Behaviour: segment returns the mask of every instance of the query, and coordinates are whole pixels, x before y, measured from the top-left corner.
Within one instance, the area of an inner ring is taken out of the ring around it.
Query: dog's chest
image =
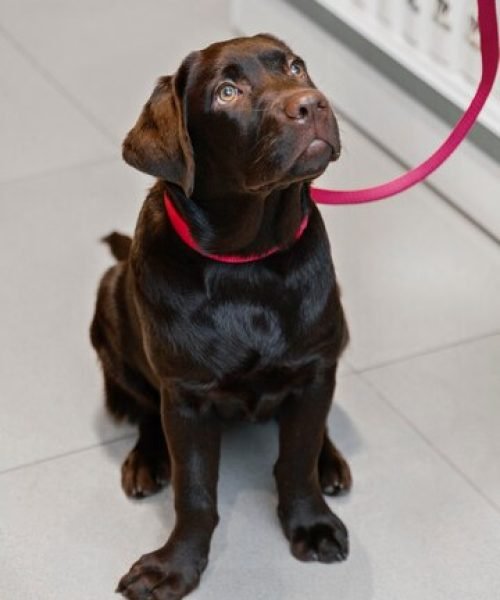
[[[276,286],[274,295],[261,294],[259,298],[240,295],[221,301],[209,298],[191,322],[199,340],[197,360],[201,362],[214,377],[213,386],[208,394],[208,399],[221,417],[263,421],[273,416],[281,405],[290,395],[298,392],[313,376],[316,366],[317,356],[316,349],[331,335],[323,327],[318,334],[318,328],[313,326],[319,313],[324,311],[326,298],[309,298],[303,294],[294,294]]]
[[[305,316],[306,299],[299,296],[288,295],[277,287],[275,297],[256,297],[240,295],[222,299],[209,297],[192,316],[190,331],[196,341],[191,347],[197,355],[196,359],[220,380],[230,380],[236,376],[240,377],[249,373],[267,373],[269,369],[275,369],[274,378],[259,375],[254,384],[260,390],[265,379],[276,379],[282,365],[307,352],[308,347],[314,342],[314,334],[309,327],[311,319]]]
[[[311,365],[304,365],[300,367],[277,366],[238,375],[220,382],[207,394],[207,399],[221,417],[225,419],[234,419],[254,421],[262,421],[272,418],[277,412],[280,406],[294,393],[299,393],[302,387],[312,378],[315,366]]]
[[[177,272],[161,287],[163,308],[155,312],[150,329],[145,337],[148,357],[158,373],[181,382],[196,404],[210,404],[222,417],[255,420],[270,418],[290,395],[298,393],[313,379],[318,368],[334,361],[343,327],[330,257],[326,250],[314,259],[304,253],[294,262],[288,259],[279,271],[261,266],[231,268],[218,265],[204,265],[204,271],[184,271],[182,280]]]

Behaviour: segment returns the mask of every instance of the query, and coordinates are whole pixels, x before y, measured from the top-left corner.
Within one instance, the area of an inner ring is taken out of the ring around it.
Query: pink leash
[[[478,23],[481,36],[482,74],[481,80],[476,93],[468,108],[444,143],[426,160],[417,167],[389,182],[373,187],[355,190],[330,190],[311,188],[312,197],[315,202],[321,204],[358,204],[372,202],[393,196],[409,188],[422,181],[437,169],[456,149],[466,136],[474,124],[490,93],[494,83],[499,63],[499,44],[495,0],[478,0]]]

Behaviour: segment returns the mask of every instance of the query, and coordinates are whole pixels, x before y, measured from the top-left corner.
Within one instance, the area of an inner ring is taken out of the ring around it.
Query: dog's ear
[[[145,105],[136,124],[128,134],[123,143],[123,157],[126,162],[139,170],[180,186],[188,197],[192,194],[194,182],[194,162],[193,151],[186,125],[184,101],[183,97],[187,74],[187,64],[184,64],[175,76],[168,76],[160,78],[150,98]]]

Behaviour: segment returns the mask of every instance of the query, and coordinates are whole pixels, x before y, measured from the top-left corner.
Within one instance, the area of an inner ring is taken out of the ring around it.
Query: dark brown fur
[[[348,336],[326,232],[319,212],[309,197],[309,182],[340,154],[339,132],[329,103],[313,84],[302,62],[280,40],[264,35],[215,44],[188,57],[174,76],[162,78],[124,143],[124,160],[159,179],[144,202],[133,240],[115,233],[105,238],[118,262],[103,275],[90,335],[103,367],[107,405],[112,414],[138,424],[139,440],[122,467],[122,485],[128,496],[141,497],[156,492],[171,478],[175,493],[176,525],[165,546],[141,558],[122,579],[117,590],[130,599],[178,600],[195,588],[206,565],[212,533],[217,523],[217,483],[222,419],[279,420],[281,449],[275,470],[279,501],[278,514],[294,555],[301,560],[342,561],[348,554],[347,530],[331,511],[321,494],[346,492],[352,484],[348,465],[328,437],[325,425],[334,390],[337,363]],[[282,250],[260,261],[236,265],[214,261],[187,247],[172,229],[162,202],[166,189],[204,253],[250,255],[279,245]],[[305,214],[309,215],[308,227],[297,242],[294,235]]]

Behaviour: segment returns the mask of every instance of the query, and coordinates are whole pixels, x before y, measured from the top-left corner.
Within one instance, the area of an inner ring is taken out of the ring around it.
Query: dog
[[[102,365],[107,408],[117,419],[127,419],[138,426],[139,439],[122,466],[122,486],[128,497],[139,498],[155,493],[171,480],[175,495],[176,526],[164,547],[141,557],[119,583],[117,591],[130,599],[178,600],[195,588],[207,563],[211,538],[218,521],[217,488],[221,426],[226,419],[277,420],[279,427],[279,457],[275,465],[279,518],[293,555],[303,561],[335,562],[348,556],[348,532],[339,518],[331,511],[322,495],[348,492],[352,481],[348,464],[328,436],[326,423],[334,392],[338,360],[348,341],[348,332],[324,223],[310,195],[310,182],[340,156],[339,128],[330,104],[313,83],[302,60],[271,34],[220,42],[188,55],[174,75],[161,77],[122,147],[125,162],[157,179],[142,206],[133,239],[115,232],[105,239],[117,261],[101,278],[90,337]]]

